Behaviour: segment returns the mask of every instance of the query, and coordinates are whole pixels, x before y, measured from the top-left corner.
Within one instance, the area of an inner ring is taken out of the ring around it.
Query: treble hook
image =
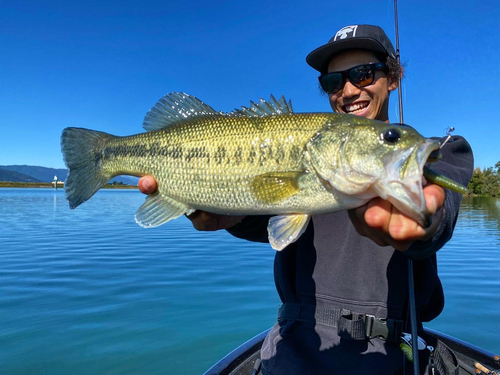
[[[451,133],[456,129],[453,127],[448,127],[447,129],[446,127],[446,132],[447,136],[443,143],[440,146],[441,149],[450,139],[451,137]]]

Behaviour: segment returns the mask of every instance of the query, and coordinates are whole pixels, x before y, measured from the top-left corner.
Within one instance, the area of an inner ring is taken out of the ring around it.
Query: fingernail
[[[437,200],[435,196],[431,196],[430,199],[429,206],[429,210],[431,214],[432,214],[436,213],[437,209]]]
[[[143,183],[143,187],[148,190],[151,189],[152,185],[150,179],[148,178],[146,178]]]

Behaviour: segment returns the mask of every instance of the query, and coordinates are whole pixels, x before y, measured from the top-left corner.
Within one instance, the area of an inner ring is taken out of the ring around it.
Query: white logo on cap
[[[338,31],[335,36],[334,41],[335,41],[338,39],[346,39],[351,33],[353,34],[349,36],[351,37],[355,37],[358,25],[350,25],[352,26],[347,26]]]

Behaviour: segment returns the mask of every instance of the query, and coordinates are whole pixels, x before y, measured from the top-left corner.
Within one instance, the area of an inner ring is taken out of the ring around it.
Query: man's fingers
[[[425,234],[425,230],[414,220],[409,218],[403,214],[398,210],[394,207],[394,212],[391,218],[388,232],[392,239],[396,241],[411,241],[415,240],[419,238]]]
[[[155,179],[151,176],[145,176],[140,179],[138,183],[138,187],[141,192],[145,194],[151,194],[157,191],[157,183]]]
[[[439,186],[434,184],[426,185],[423,190],[427,206],[427,208],[431,214],[435,214],[439,208],[443,206],[446,194],[443,188]]]
[[[370,201],[367,206],[366,212],[364,214],[364,220],[369,227],[375,228],[379,228],[385,232],[389,232],[389,225],[392,213],[392,204],[388,201],[384,200],[380,198],[375,198]]]

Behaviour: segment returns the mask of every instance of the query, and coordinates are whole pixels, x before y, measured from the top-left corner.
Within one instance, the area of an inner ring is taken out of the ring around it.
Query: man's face
[[[354,86],[347,78],[343,89],[333,94],[328,94],[331,107],[336,113],[347,113],[382,121],[389,122],[388,117],[389,91],[394,91],[397,87],[397,82],[390,82],[383,71],[377,70],[375,76],[375,80],[371,85],[359,88]],[[370,63],[381,62],[371,51],[365,50],[348,50],[336,54],[329,63],[328,72],[341,71],[360,65]]]

